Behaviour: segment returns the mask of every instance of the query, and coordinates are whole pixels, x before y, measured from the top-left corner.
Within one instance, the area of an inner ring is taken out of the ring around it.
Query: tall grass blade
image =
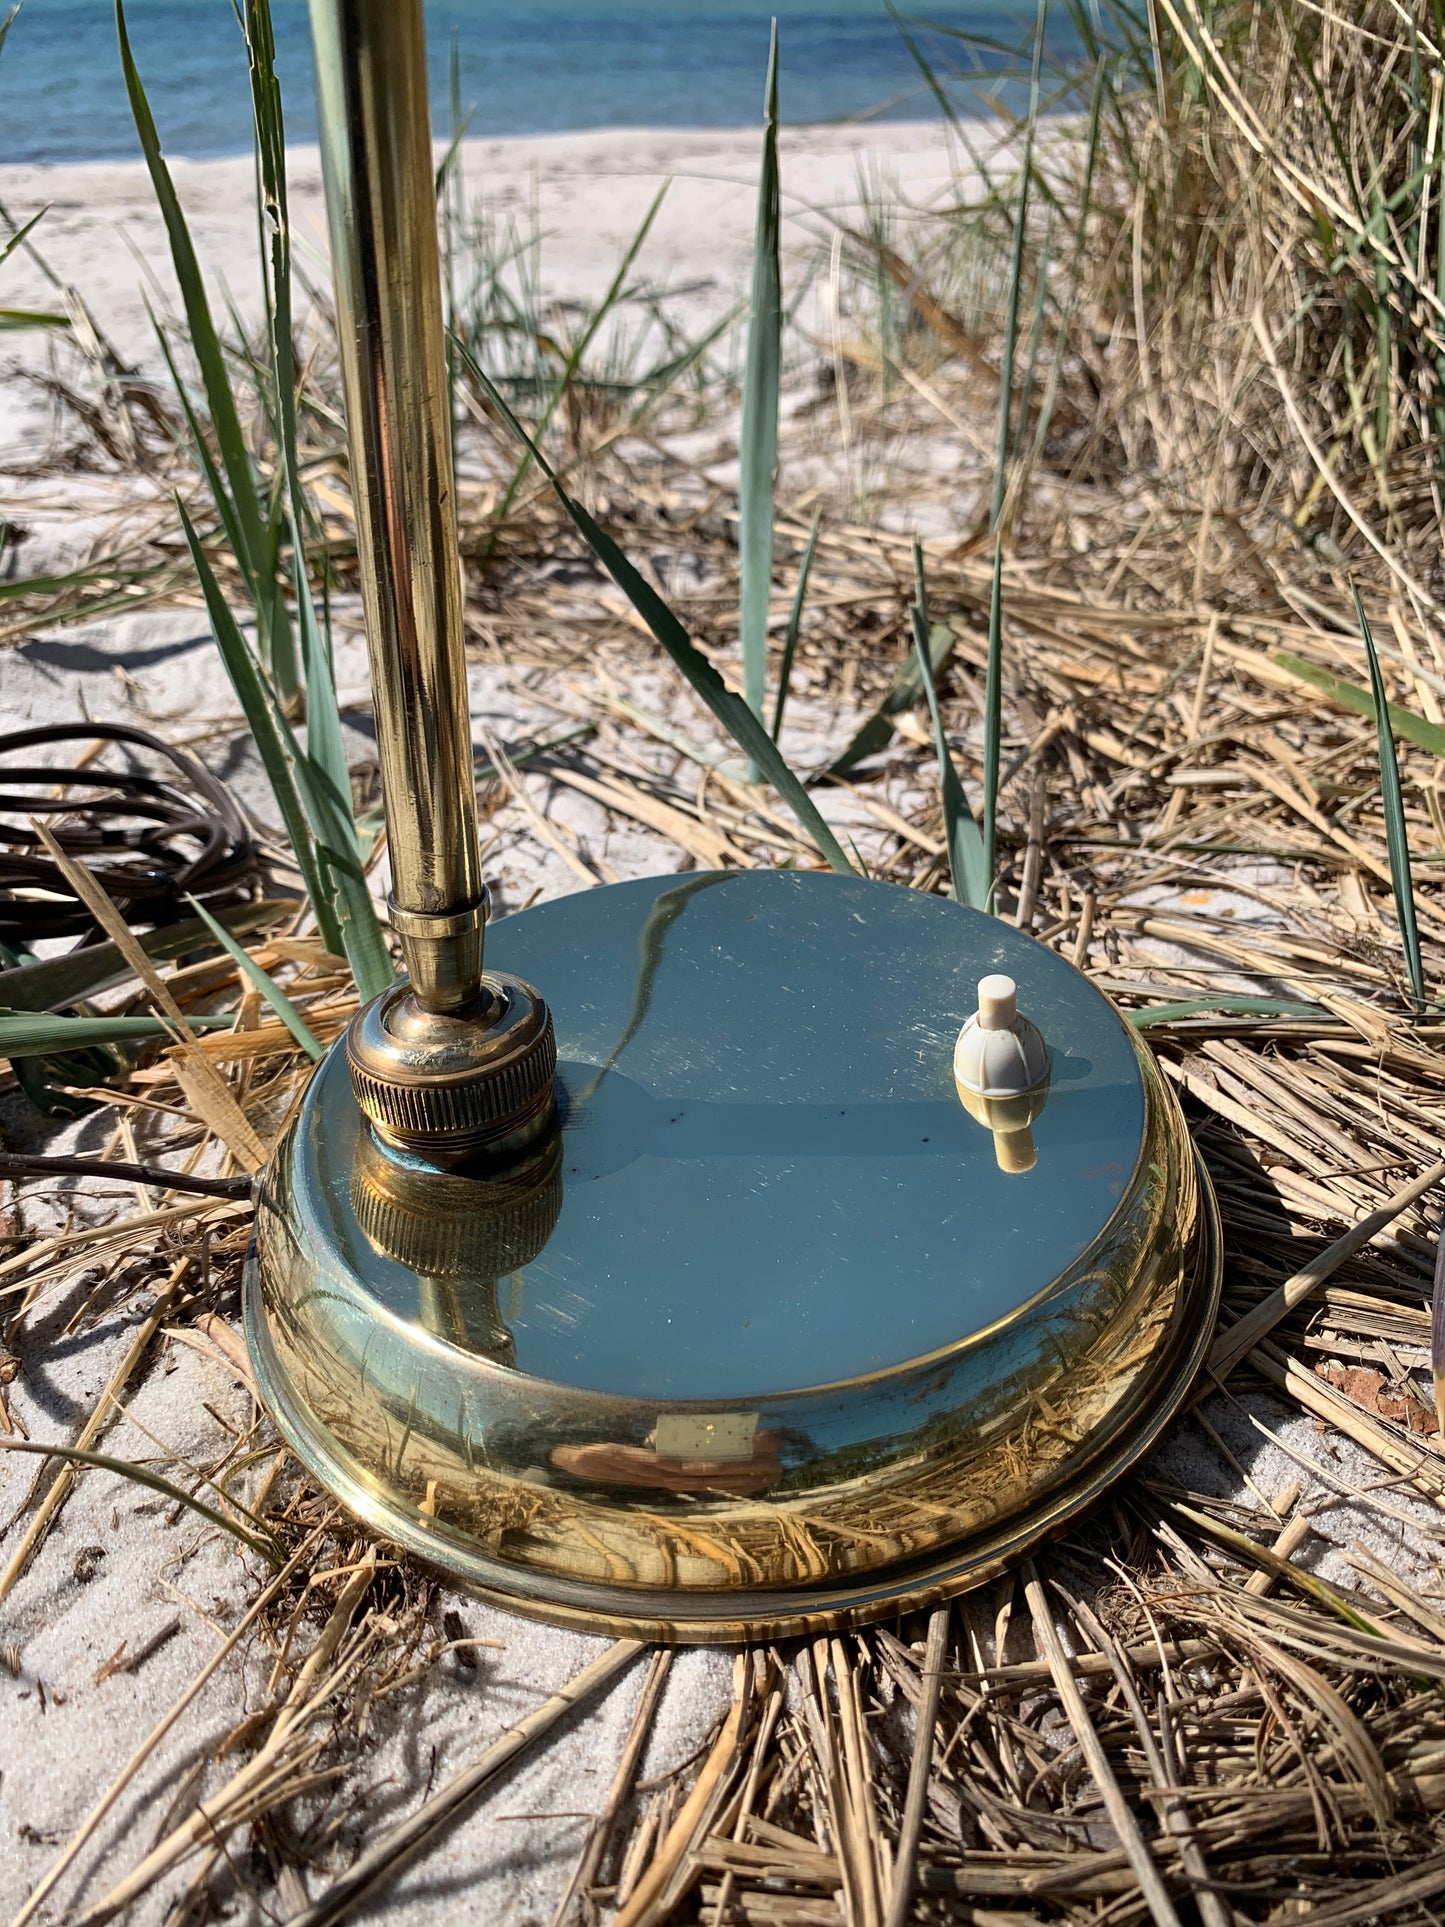
[[[296,664],[284,602],[275,574],[274,554],[261,510],[257,486],[198,261],[131,50],[122,0],[116,0],[116,22],[123,74],[135,126],[165,228],[185,312],[189,338],[200,372],[220,459],[243,543],[235,557],[246,579],[256,613],[262,652],[285,702],[297,694]]]
[[[237,1507],[259,1527],[259,1533],[252,1533],[182,1488],[139,1464],[109,1455],[50,1443],[23,1441],[8,1437],[0,1439],[0,1448],[59,1460],[67,1464],[85,1466],[108,1471],[139,1484],[194,1512],[212,1524],[239,1539],[276,1568],[282,1563],[279,1544],[266,1525],[243,1507]]]
[[[296,376],[292,337],[293,289],[284,124],[269,0],[245,0],[244,25],[250,65],[257,166],[268,237],[266,268],[277,433],[285,492],[284,517],[290,538],[293,582],[306,686],[306,754],[342,818],[350,825],[350,778],[344,750],[330,654],[318,624],[306,568],[307,511],[300,478],[296,413]]]
[[[54,311],[0,308],[0,332],[21,332],[50,329],[62,331],[71,328],[71,317]]]
[[[1000,537],[996,534],[990,595],[985,685],[983,769],[984,798],[983,821],[983,847],[985,868],[990,881],[987,907],[992,909],[993,881],[997,873],[997,828],[1002,736],[1001,698],[1002,649],[1001,614],[1002,549]]]
[[[754,241],[750,316],[746,348],[739,445],[739,624],[745,698],[754,715],[762,720],[765,700],[768,609],[771,591],[781,363],[782,309],[780,265],[780,190],[778,148],[778,30],[773,20],[765,92],[765,126]],[[756,765],[749,767],[750,780],[757,780]]]
[[[114,941],[77,947],[57,956],[19,960],[0,971],[0,1008],[42,1012],[59,1010],[133,973]],[[132,935],[142,951],[152,962],[172,959],[206,946],[206,927],[193,918]],[[297,906],[291,899],[267,899],[228,908],[221,913],[221,921],[231,932],[243,934],[276,921]]]
[[[603,323],[622,296],[626,283],[671,183],[664,180],[620,262],[609,288],[570,350],[561,373],[534,430],[532,439],[542,444],[556,412],[571,391],[584,358]],[[490,554],[497,535],[508,516],[519,491],[534,462],[530,449],[525,450],[493,515],[483,559]],[[447,349],[454,360],[455,348],[450,334]]]
[[[173,354],[169,340],[158,318],[151,312],[150,318],[178,400],[192,437],[193,451],[209,490],[221,529],[229,548],[245,575],[245,565],[240,559],[244,553],[246,537],[239,523],[235,502],[220,472],[189,393]]]
[[[0,250],[0,266],[2,266],[12,253],[22,246],[48,210],[48,205],[42,208],[21,227],[15,230]]]
[[[775,743],[779,740],[803,613],[808,582],[821,524],[821,509],[815,513],[800,565],[799,573],[786,634],[771,734]]]
[[[71,1016],[0,1008],[0,1058],[10,1059],[47,1055],[92,1045],[174,1037],[173,1027],[156,1018],[141,1016]],[[197,1028],[229,1026],[234,1020],[229,1014],[191,1016],[187,1021]]]
[[[1353,589],[1357,617],[1368,660],[1375,706],[1383,811],[1394,898],[1412,996],[1417,1009],[1424,1006],[1426,999],[1422,952],[1416,912],[1405,816],[1395,743],[1389,720],[1389,707],[1374,640],[1359,592]]]
[[[520,441],[530,446],[535,461],[552,485],[561,504],[598,559],[708,708],[782,797],[831,867],[842,874],[856,874],[836,837],[778,751],[763,724],[743,700],[729,690],[711,661],[696,647],[677,616],[631,564],[616,543],[567,492],[541,449],[529,437],[500,391],[480,367],[464,343],[458,342],[458,351],[469,374]]]
[[[909,612],[919,673],[933,728],[940,778],[945,837],[954,899],[978,910],[986,910],[991,892],[991,871],[985,859],[985,846],[949,750],[938,703],[931,658],[928,610],[921,546],[914,540],[915,599]]]
[[[362,1001],[370,1000],[393,983],[395,974],[360,862],[353,819],[334,800],[326,780],[297,743],[273,691],[247,647],[184,508],[178,503],[183,527],[201,585],[215,638],[260,754],[316,916],[318,932],[329,951],[346,956]]]
[[[331,902],[323,886],[315,844],[293,770],[300,753],[283,737],[259,667],[222,592],[183,503],[178,505],[182,526],[199,579],[215,641],[259,753],[308,894],[323,943],[334,955],[342,952],[341,929]]]
[[[317,1062],[326,1052],[312,1032],[298,1009],[264,969],[198,900],[190,897],[192,907],[214,937],[275,1012],[303,1050]]]
[[[952,653],[956,639],[953,628],[945,622],[930,625],[926,671],[915,648],[910,647],[898,667],[884,697],[825,773],[830,776],[841,777],[863,760],[886,749],[896,732],[892,717],[913,709],[924,699],[926,684],[940,673]]]
[[[1312,663],[1285,652],[1273,652],[1271,660],[1294,676],[1320,690],[1341,707],[1378,722],[1376,698],[1371,692]],[[1432,723],[1400,705],[1390,703],[1386,712],[1394,737],[1411,742],[1435,756],[1445,758],[1445,726]]]

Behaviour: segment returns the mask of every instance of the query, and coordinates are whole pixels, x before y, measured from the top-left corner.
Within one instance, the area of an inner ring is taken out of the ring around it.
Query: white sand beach
[[[640,276],[673,292],[680,316],[715,315],[744,292],[751,251],[760,138],[757,130],[652,130],[644,128],[464,143],[460,154],[466,201],[515,224],[521,237],[540,236],[546,292],[557,299],[596,297],[604,291],[660,188],[668,189],[637,266]],[[32,238],[54,280],[23,250],[6,263],[3,298],[10,307],[54,307],[58,283],[75,288],[121,354],[149,366],[156,353],[146,303],[169,305],[176,296],[164,231],[143,162],[6,167],[0,146],[0,205],[18,224],[47,209]],[[953,188],[954,161],[946,133],[935,123],[880,122],[783,131],[784,249],[794,270],[827,246],[835,222],[855,220],[866,194],[882,194],[923,207]],[[233,296],[243,317],[258,312],[259,282],[252,162],[248,157],[170,163],[213,299]],[[291,219],[298,266],[315,284],[328,282],[319,154],[315,147],[295,147],[287,156]],[[0,366],[34,366],[45,351],[40,336],[10,335],[0,341]],[[0,446],[13,439],[0,419]]]

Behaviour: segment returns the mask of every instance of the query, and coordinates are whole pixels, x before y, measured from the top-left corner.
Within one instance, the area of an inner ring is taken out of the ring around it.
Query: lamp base
[[[261,1395],[302,1461],[358,1518],[496,1602],[567,1625],[691,1643],[767,1638],[859,1624],[982,1584],[1078,1516],[1149,1449],[1186,1397],[1211,1338],[1220,1286],[1216,1210],[1175,1101],[1138,1037],[1088,981],[1052,953],[995,920],[914,891],[830,876],[748,872],[641,881],[555,901],[492,927],[489,960],[545,987],[558,1038],[556,1133],[510,1168],[439,1172],[376,1139],[357,1107],[341,1051],[326,1059],[267,1168],[246,1284],[246,1327]],[[999,1162],[991,1134],[958,1101],[951,1056],[981,975],[1007,972],[1052,1064],[1027,1169]]]

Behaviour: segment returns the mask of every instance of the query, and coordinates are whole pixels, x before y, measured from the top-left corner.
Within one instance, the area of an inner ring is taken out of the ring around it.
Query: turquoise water
[[[611,126],[742,126],[758,122],[771,14],[780,18],[782,116],[792,122],[829,121],[868,115],[931,118],[937,109],[883,0],[848,0],[829,6],[771,0],[431,0],[428,9],[437,132],[445,131],[448,48],[454,34],[460,55],[461,97],[474,136],[556,132]],[[0,59],[0,163],[134,157],[138,151],[120,75],[112,0],[26,0]],[[126,11],[130,37],[164,145],[173,154],[198,156],[242,152],[251,145],[246,61],[231,0],[132,0]],[[315,135],[305,0],[272,0],[289,135],[299,141]],[[925,7],[930,20],[1016,45],[1030,33],[1034,8],[988,0]],[[923,32],[930,56],[946,67],[963,65],[966,51],[944,33]]]

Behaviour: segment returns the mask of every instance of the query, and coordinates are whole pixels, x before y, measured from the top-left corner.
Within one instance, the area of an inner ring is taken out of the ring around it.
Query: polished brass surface
[[[342,1054],[326,1059],[266,1172],[245,1302],[253,1361],[265,1398],[303,1460],[360,1517],[479,1590],[551,1619],[681,1640],[727,1640],[857,1623],[979,1583],[1080,1512],[1149,1447],[1186,1394],[1213,1329],[1219,1274],[1213,1207],[1173,1096],[1132,1030],[1078,972],[1010,928],[944,900],[853,879],[752,871],[633,883],[559,900],[493,926],[493,960],[548,984],[559,1054],[557,1127],[515,1165],[437,1173],[379,1143],[358,1111]],[[1001,1171],[989,1127],[960,1104],[950,1058],[980,974],[1006,970],[1053,1050],[1047,1100],[1033,1114],[1034,1168]]]
[[[485,903],[480,868],[467,690],[422,0],[311,0],[321,148],[331,244],[351,475],[393,883],[393,915],[412,985],[425,1009],[450,1012],[475,1005],[481,989]]]
[[[562,1202],[562,1134],[553,1128],[542,1141],[500,1167],[481,1166],[462,1176],[437,1171],[432,1165],[397,1155],[364,1129],[358,1134],[352,1170],[351,1205],[361,1234],[379,1255],[417,1273],[420,1288],[419,1321],[426,1329],[468,1351],[514,1365],[515,1346],[498,1297],[498,1284],[540,1256],[555,1229]]]
[[[1033,1170],[1037,1160],[1032,1128],[1048,1100],[1050,1078],[1046,1077],[1030,1089],[997,1097],[976,1091],[956,1080],[958,1096],[965,1109],[993,1136],[996,1159],[1001,1171],[1017,1174]]]

